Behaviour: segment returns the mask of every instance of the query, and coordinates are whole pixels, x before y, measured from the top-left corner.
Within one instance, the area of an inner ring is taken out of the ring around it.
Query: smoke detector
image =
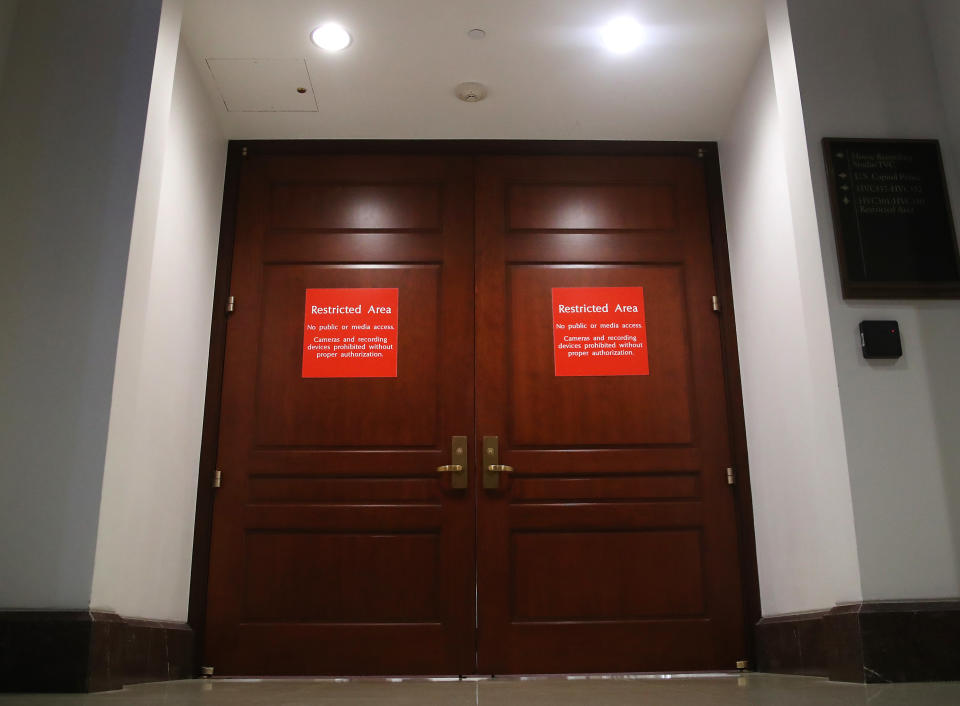
[[[476,82],[465,82],[456,86],[455,91],[458,98],[463,101],[468,102],[477,102],[483,100],[487,95],[487,89],[483,84]]]

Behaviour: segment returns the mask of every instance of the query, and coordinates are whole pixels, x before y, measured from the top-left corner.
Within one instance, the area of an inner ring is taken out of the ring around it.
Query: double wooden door
[[[731,464],[719,324],[711,308],[714,274],[702,160],[689,156],[250,156],[242,165],[231,287],[237,306],[228,324],[218,458],[224,479],[215,499],[204,659],[218,674],[291,675],[538,673],[731,668],[745,651],[734,498],[723,470]],[[558,375],[554,292],[642,287],[648,375]],[[396,369],[375,377],[306,376],[308,291],[396,291]]]

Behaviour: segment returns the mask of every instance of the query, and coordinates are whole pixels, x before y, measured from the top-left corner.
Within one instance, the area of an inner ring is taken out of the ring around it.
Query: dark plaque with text
[[[823,139],[844,298],[931,298],[960,297],[960,257],[946,186],[939,144],[936,140]]]

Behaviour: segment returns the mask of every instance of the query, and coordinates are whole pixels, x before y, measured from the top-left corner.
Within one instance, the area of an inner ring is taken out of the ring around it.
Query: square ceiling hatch
[[[207,64],[227,110],[231,112],[318,112],[318,106],[304,59],[218,59],[206,58]]]

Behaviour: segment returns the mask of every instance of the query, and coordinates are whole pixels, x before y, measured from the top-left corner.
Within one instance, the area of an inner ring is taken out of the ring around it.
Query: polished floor
[[[823,679],[760,674],[738,675],[713,675],[544,677],[467,680],[336,680],[330,679],[181,681],[130,686],[124,690],[87,695],[34,695],[0,694],[0,705],[64,706],[68,705],[91,706],[129,704],[133,706],[165,705],[244,706],[260,705],[281,706],[335,705],[356,706],[394,705],[399,706],[497,706],[518,705],[543,706],[621,705],[644,706],[813,706],[943,706],[960,704],[960,682],[863,686],[835,683]]]

